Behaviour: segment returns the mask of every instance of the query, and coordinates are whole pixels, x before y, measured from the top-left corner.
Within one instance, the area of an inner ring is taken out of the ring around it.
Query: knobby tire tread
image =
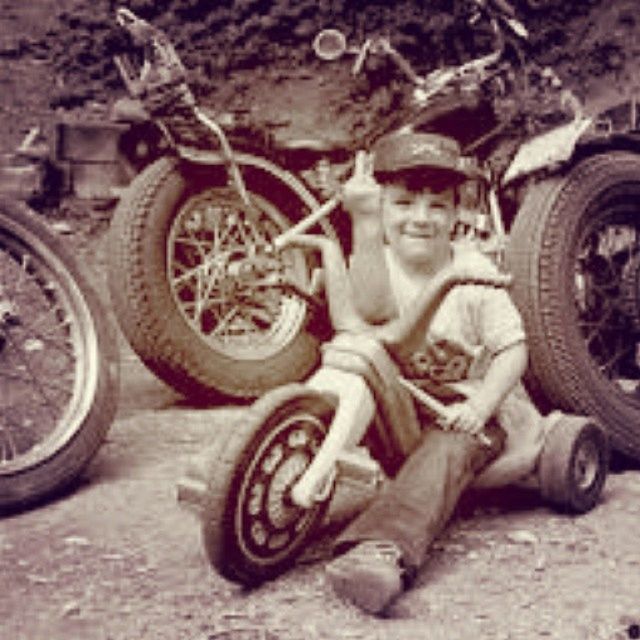
[[[144,251],[146,235],[150,231],[148,219],[160,192],[167,192],[167,181],[176,180],[177,188],[186,189],[186,181],[180,174],[179,160],[165,157],[148,166],[131,184],[116,209],[112,223],[109,268],[109,282],[114,309],[125,337],[144,363],[158,376],[184,395],[219,401],[225,396],[248,398],[255,396],[274,386],[267,378],[273,373],[277,378],[300,379],[317,359],[315,343],[303,328],[273,359],[279,361],[256,370],[263,376],[250,384],[242,376],[219,373],[225,366],[220,364],[214,373],[211,358],[216,356],[213,350],[186,344],[187,340],[175,338],[170,321],[155,308],[151,298],[153,291],[147,284],[149,278]],[[229,368],[233,360],[227,355],[221,359]],[[192,339],[198,339],[194,332]]]

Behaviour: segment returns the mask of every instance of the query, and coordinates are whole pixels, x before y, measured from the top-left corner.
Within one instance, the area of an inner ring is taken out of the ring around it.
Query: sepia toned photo
[[[472,637],[481,640],[620,640],[640,637],[640,557],[634,537],[640,498],[640,24],[634,0],[319,0],[62,0],[0,1],[0,636],[17,640],[433,640]]]

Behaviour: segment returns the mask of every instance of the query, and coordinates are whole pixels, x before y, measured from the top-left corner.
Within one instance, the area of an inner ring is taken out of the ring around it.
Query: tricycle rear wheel
[[[583,513],[592,509],[598,501],[608,473],[609,459],[609,447],[607,434],[601,425],[592,419],[579,416],[563,415],[551,429],[546,438],[539,462],[539,472],[541,493],[544,498],[560,509],[576,513]]]

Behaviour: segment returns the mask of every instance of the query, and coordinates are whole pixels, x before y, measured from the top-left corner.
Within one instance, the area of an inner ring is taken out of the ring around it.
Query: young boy
[[[353,176],[344,186],[343,203],[353,220],[353,250],[348,270],[337,247],[326,240],[307,240],[322,250],[330,315],[336,330],[369,333],[381,341],[405,375],[443,382],[476,379],[471,396],[450,406],[446,422],[438,427],[427,428],[419,444],[392,481],[360,516],[345,529],[336,544],[337,557],[326,566],[327,577],[338,595],[367,611],[378,614],[403,591],[422,563],[430,545],[451,515],[461,493],[498,454],[504,442],[504,432],[494,424],[484,428],[525,371],[527,354],[521,319],[503,286],[508,281],[487,258],[469,248],[450,242],[456,216],[458,187],[468,178],[469,164],[461,156],[456,141],[436,135],[403,131],[383,137],[374,149],[373,177],[360,162]],[[483,431],[485,445],[478,436]]]

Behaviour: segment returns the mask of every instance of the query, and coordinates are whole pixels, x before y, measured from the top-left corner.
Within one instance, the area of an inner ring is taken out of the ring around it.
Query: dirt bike
[[[43,219],[15,196],[16,173],[9,165],[0,169],[0,512],[30,505],[58,491],[76,479],[98,450],[114,417],[117,404],[119,371],[119,355],[114,332],[96,292],[68,247]],[[17,155],[29,153],[29,142],[26,138]]]
[[[395,62],[414,89],[405,108],[395,110],[395,125],[454,135],[485,169],[485,178],[472,182],[462,196],[461,221],[475,238],[514,274],[513,294],[525,320],[532,355],[528,382],[539,404],[596,416],[610,428],[615,447],[631,455],[640,455],[637,346],[638,318],[638,220],[633,206],[640,184],[635,106],[625,105],[594,118],[585,115],[577,98],[563,87],[554,71],[529,61],[526,30],[505,0],[474,0],[479,18],[490,28],[495,44],[489,53],[457,66],[437,69],[421,77],[387,38],[369,38],[362,47],[348,47],[341,33],[327,29],[313,43],[320,58],[337,59],[347,53],[355,53],[354,73],[362,72],[371,56],[384,56]],[[125,334],[142,359],[162,378],[185,393],[204,393],[213,388],[234,396],[253,396],[288,380],[301,379],[317,362],[318,338],[309,320],[308,282],[314,265],[301,253],[264,251],[287,226],[320,224],[326,234],[334,232],[327,217],[337,199],[318,209],[317,202],[331,195],[336,169],[345,170],[320,144],[292,145],[286,153],[271,155],[242,140],[235,141],[186,95],[181,74],[148,94],[148,112],[161,127],[167,150],[134,180],[115,217],[110,271],[114,304]],[[292,160],[302,153],[319,178],[314,188]]]

